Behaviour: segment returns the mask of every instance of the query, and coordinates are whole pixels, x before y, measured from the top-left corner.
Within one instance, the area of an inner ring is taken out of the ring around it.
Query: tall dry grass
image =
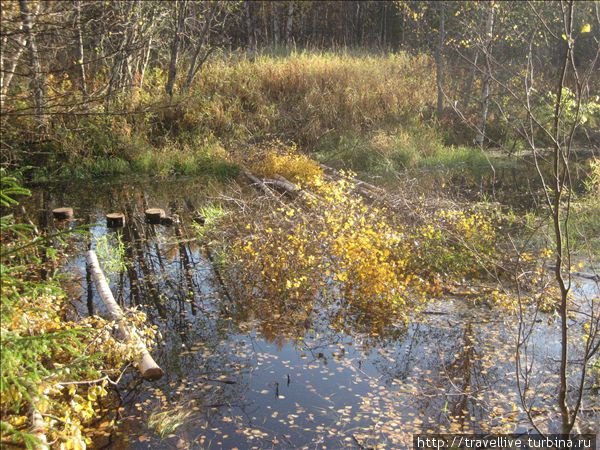
[[[223,139],[278,137],[311,149],[324,134],[371,128],[382,122],[400,121],[417,116],[433,104],[433,78],[430,58],[423,56],[410,56],[405,53],[374,56],[325,53],[295,53],[285,57],[261,56],[252,61],[245,59],[234,61],[215,61],[206,66],[193,87],[190,98],[186,99],[181,126],[188,130],[198,127],[210,130]]]

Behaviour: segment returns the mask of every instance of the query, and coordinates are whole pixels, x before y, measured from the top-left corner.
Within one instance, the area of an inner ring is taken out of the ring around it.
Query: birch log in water
[[[150,380],[155,380],[161,378],[164,372],[153,359],[144,343],[137,333],[134,327],[128,327],[122,322],[123,312],[115,300],[104,275],[100,267],[95,251],[91,250],[87,254],[87,261],[89,265],[91,274],[100,297],[105,305],[112,320],[119,322],[119,327],[120,331],[125,338],[132,339],[138,351],[137,361],[136,362],[139,370],[143,378]]]
[[[37,450],[49,450],[49,447],[46,435],[47,426],[44,420],[42,415],[37,408],[36,404],[39,402],[39,398],[36,396],[32,396],[30,412],[32,425],[31,429],[31,433],[36,437],[37,441],[36,445],[33,448]]]

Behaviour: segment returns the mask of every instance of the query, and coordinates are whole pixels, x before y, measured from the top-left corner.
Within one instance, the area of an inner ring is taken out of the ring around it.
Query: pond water
[[[543,186],[534,161],[528,157],[520,157],[516,159],[492,159],[491,165],[477,166],[457,166],[449,168],[435,167],[399,172],[394,176],[373,177],[372,181],[376,184],[381,184],[391,191],[411,189],[417,193],[428,195],[436,194],[466,201],[493,201],[520,210],[533,210],[543,207]],[[574,191],[581,194],[584,190],[589,173],[589,157],[582,156],[571,164],[571,175]],[[551,179],[552,167],[549,159],[541,159],[539,166],[548,184]]]
[[[410,448],[413,433],[445,430],[478,431],[484,423],[487,430],[510,422],[523,432],[531,427],[512,405],[518,403],[514,379],[513,349],[515,324],[501,311],[487,305],[486,299],[475,296],[449,297],[429,304],[426,311],[414,316],[407,329],[392,326],[382,328],[350,318],[341,322],[334,307],[316,304],[311,313],[296,320],[279,316],[274,305],[237,304],[227,298],[204,247],[197,242],[191,212],[186,206],[218,202],[235,209],[235,195],[252,195],[250,188],[236,184],[214,185],[204,179],[184,179],[168,181],[128,180],[37,187],[25,206],[32,219],[41,227],[49,229],[88,224],[92,235],[79,235],[65,247],[68,257],[69,288],[77,315],[105,312],[85,269],[85,251],[103,239],[113,240],[118,232],[125,244],[126,268],[109,276],[115,298],[125,306],[139,306],[147,313],[149,321],[158,326],[163,338],[152,353],[166,375],[156,382],[140,381],[133,370],[120,382],[119,395],[106,405],[109,413],[95,424],[94,448],[128,449],[215,448]],[[545,369],[539,376],[551,387],[559,349],[557,321],[542,319],[533,341],[539,348],[537,356]],[[143,211],[150,206],[178,212],[182,224],[174,226],[144,224]],[[59,206],[74,206],[77,220],[66,226],[52,221],[50,210]],[[114,211],[126,212],[128,222],[122,230],[112,231],[105,228],[104,214]],[[436,188],[453,196],[458,174],[432,175]],[[581,278],[579,295],[586,300],[599,296],[598,283]],[[487,195],[494,181],[467,177],[468,190]],[[586,405],[586,421],[592,425],[599,422],[597,398]],[[107,426],[108,419],[118,419],[117,427]],[[514,186],[509,177],[504,186]]]

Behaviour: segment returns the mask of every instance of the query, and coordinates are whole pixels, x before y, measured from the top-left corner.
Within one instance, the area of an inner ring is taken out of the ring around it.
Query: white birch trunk
[[[87,261],[89,265],[91,274],[96,286],[98,292],[107,309],[112,320],[119,322],[119,329],[121,334],[127,338],[131,338],[134,342],[138,353],[136,362],[139,370],[143,378],[150,380],[155,380],[161,378],[164,372],[153,359],[134,327],[127,327],[123,322],[123,312],[115,300],[99,264],[96,253],[91,249],[87,254]]]

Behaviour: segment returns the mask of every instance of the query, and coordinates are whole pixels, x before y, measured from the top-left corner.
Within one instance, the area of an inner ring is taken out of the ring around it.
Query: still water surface
[[[131,180],[37,187],[26,208],[40,226],[50,229],[65,226],[53,222],[49,211],[58,206],[74,206],[78,220],[68,226],[89,224],[91,236],[78,236],[66,250],[70,256],[66,270],[70,278],[69,286],[78,315],[105,312],[85,269],[85,251],[105,238],[113,243],[118,232],[125,244],[126,269],[110,276],[112,289],[121,305],[141,307],[162,333],[160,344],[151,352],[166,374],[159,382],[140,382],[133,372],[122,380],[118,399],[106,406],[113,412],[118,409],[118,427],[106,427],[106,419],[99,421],[93,447],[118,449],[225,448],[410,448],[412,433],[444,430],[479,431],[484,423],[486,432],[507,422],[523,432],[530,428],[512,405],[517,402],[513,365],[514,325],[502,312],[487,305],[485,297],[444,298],[429,305],[426,312],[415,316],[407,329],[396,327],[375,328],[350,319],[341,324],[334,305],[315,305],[311,314],[296,322],[275,313],[277,307],[236,304],[226,297],[204,249],[195,239],[190,207],[217,202],[234,209],[231,199],[245,189],[235,184],[214,186],[204,179],[184,179],[168,181]],[[421,173],[419,188],[439,191],[445,195],[513,201],[520,207],[532,207],[515,194],[520,185],[510,177],[528,177],[527,173],[497,173],[495,178],[463,173]],[[559,348],[555,322],[541,323],[533,341],[539,346],[538,357],[544,369],[543,382],[551,384]],[[145,225],[142,212],[149,207],[159,207],[179,213],[182,223],[177,226]],[[104,214],[114,211],[126,212],[128,225],[121,231],[110,231],[104,225]],[[581,279],[579,296],[590,298],[599,295],[597,282]],[[591,424],[599,419],[597,415],[588,417]]]

